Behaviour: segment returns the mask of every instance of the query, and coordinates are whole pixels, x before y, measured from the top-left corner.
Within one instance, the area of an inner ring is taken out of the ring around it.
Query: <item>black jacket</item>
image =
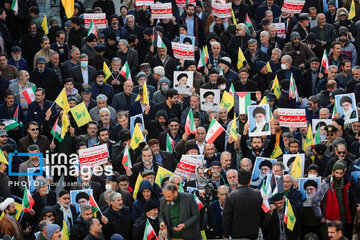
[[[248,79],[245,85],[242,84],[240,80],[234,82],[234,88],[236,92],[245,92],[254,91],[258,91],[258,87],[257,83],[253,81]]]
[[[87,224],[84,219],[80,216],[79,216],[76,221],[76,223],[70,230],[70,239],[73,240],[80,240],[84,239],[87,235],[89,231],[88,232]]]
[[[125,239],[131,239],[131,216],[130,209],[126,206],[125,206],[117,212],[113,210],[111,206],[104,211],[104,216],[108,218],[108,222],[103,228],[103,232],[105,235],[106,239],[108,239],[114,234],[120,234]]]
[[[249,158],[252,162],[253,165],[255,163],[256,155],[254,151],[248,147],[247,143],[248,135],[241,135],[240,145],[243,155],[243,157]],[[267,147],[262,150],[259,155],[259,156],[264,157],[270,157],[271,154],[275,146],[275,141],[276,137],[273,133],[270,138],[270,141]]]
[[[48,194],[47,195],[47,203],[45,206],[43,203],[42,198],[40,195],[38,191],[32,193],[33,200],[34,200],[35,204],[33,207],[34,212],[35,210],[35,215],[33,215],[32,219],[34,220],[33,223],[36,223],[39,218],[42,211],[43,207],[55,205],[57,201],[56,194],[54,191],[50,190]]]
[[[46,93],[46,99],[52,101],[54,101],[58,95],[61,87],[60,82],[55,72],[56,71],[54,71],[47,67],[45,67],[44,73],[40,73],[37,68],[30,73],[30,79],[36,86],[38,88],[40,87],[45,89]]]
[[[64,217],[63,212],[59,203],[58,203],[54,206],[53,207],[54,212],[55,210],[56,215],[58,218],[59,222],[59,226],[62,228]],[[70,204],[69,206],[71,210],[73,222],[74,226],[76,222],[76,215],[77,217],[76,209],[74,205]],[[70,226],[67,227],[71,228]]]
[[[132,230],[132,240],[142,240],[143,238],[145,227],[147,221],[148,219],[150,223],[155,232],[158,233],[159,231],[159,221],[157,217],[155,220],[150,219],[152,218],[147,218],[145,214],[143,214],[134,222]]]
[[[227,239],[230,235],[233,238],[247,238],[254,239],[258,237],[258,233],[261,222],[262,209],[261,208],[263,202],[260,191],[251,188],[246,186],[241,186],[235,191],[234,191],[227,197],[223,214],[223,218],[222,228],[223,234]]]

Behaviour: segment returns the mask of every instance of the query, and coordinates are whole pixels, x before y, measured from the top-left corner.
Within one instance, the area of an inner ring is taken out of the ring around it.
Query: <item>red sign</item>
[[[217,17],[222,18],[227,18],[232,16],[231,12],[232,8],[232,3],[217,3],[213,1],[212,4],[212,14]]]
[[[302,10],[305,3],[305,1],[301,0],[285,0],[284,2],[281,10],[285,12],[297,14],[301,13]]]
[[[79,157],[80,165],[93,166],[100,165],[106,163],[108,159],[108,151],[107,144],[103,144],[101,145],[89,148],[79,150]]]
[[[92,19],[96,28],[97,27],[99,29],[105,29],[106,27],[106,14],[104,13],[84,13],[83,16],[84,16],[84,20],[85,28],[89,29],[90,25]]]
[[[292,127],[290,126],[297,127],[307,127],[306,116],[305,109],[291,109],[279,108],[278,110],[280,125],[282,127]]]
[[[178,59],[191,60],[195,60],[194,56],[194,52],[193,45],[188,44],[184,44],[177,42],[172,42],[172,48],[174,55],[174,57]]]
[[[196,155],[183,155],[175,171],[175,174],[188,178],[195,178],[195,171],[197,166],[203,165],[203,163],[202,156]]]
[[[179,7],[185,7],[186,5],[186,0],[175,0],[176,5]],[[195,6],[196,0],[188,0],[188,4],[194,4]]]
[[[151,17],[155,19],[171,19],[173,16],[172,12],[172,8],[171,3],[157,3],[152,5],[151,6]]]

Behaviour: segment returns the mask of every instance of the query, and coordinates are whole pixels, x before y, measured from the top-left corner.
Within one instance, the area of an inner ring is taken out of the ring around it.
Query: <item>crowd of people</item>
[[[48,22],[44,21],[36,0],[5,0],[0,3],[0,165],[0,235],[4,239],[102,239],[213,239],[217,238],[286,240],[307,239],[359,239],[360,225],[360,121],[357,106],[360,101],[360,7],[359,0],[305,0],[300,13],[289,10],[283,0],[231,0],[232,16],[222,18],[212,12],[212,0],[185,1],[161,0],[154,3],[171,3],[173,18],[153,19],[150,6],[136,5],[137,1],[122,0],[119,11],[115,11],[113,0],[96,0],[90,7],[88,2],[75,0],[73,16],[60,4],[60,16],[48,16]],[[84,170],[86,164],[69,161],[73,155],[79,161],[79,153],[103,145],[107,151],[105,161]],[[306,125],[284,127],[279,109],[305,109]],[[106,13],[106,28],[85,29],[84,14]],[[194,60],[178,59],[172,48],[174,42],[193,45]],[[270,109],[256,108],[249,115],[240,98],[248,94],[248,106],[266,102]],[[186,169],[179,161],[196,156],[202,164]],[[213,139],[210,130],[216,123],[224,130]],[[308,132],[315,120],[315,125],[313,145],[309,145]],[[230,93],[234,106],[220,100]],[[301,165],[301,177],[295,172],[296,164]],[[96,175],[95,166],[108,171]],[[88,116],[86,124],[78,124],[81,117]]]

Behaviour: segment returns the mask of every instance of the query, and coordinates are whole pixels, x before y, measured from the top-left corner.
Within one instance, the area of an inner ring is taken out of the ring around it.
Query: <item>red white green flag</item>
[[[88,34],[86,35],[90,35],[92,32],[96,37],[97,35],[97,34],[95,26],[93,21],[92,19],[89,27]]]
[[[247,31],[246,33],[250,35],[253,35],[254,29],[253,25],[247,13],[246,12],[245,20],[245,24],[247,27]]]
[[[186,120],[185,127],[185,131],[187,135],[194,134],[196,133],[196,128],[194,120],[194,118],[193,114],[192,109],[190,109]]]
[[[325,74],[329,73],[328,72],[329,64],[327,54],[327,52],[325,48],[323,55],[321,63],[321,67],[324,68]]]
[[[194,194],[193,195],[193,196],[198,206],[199,210],[200,211],[204,206],[197,196]]]
[[[219,74],[219,76],[224,76],[223,67],[221,67]]]
[[[294,92],[296,97],[296,102],[298,102],[299,97],[297,89],[295,82],[295,78],[294,80],[293,75],[291,72],[290,80],[289,95],[289,99],[291,99],[291,97],[293,94]]]
[[[34,101],[35,101],[35,95],[36,87],[34,86],[30,88],[28,88],[24,91],[22,93],[23,97],[24,95],[25,100],[27,103],[28,104],[29,104]]]
[[[18,12],[18,0],[13,0],[12,3],[11,7],[9,8],[15,12]]]
[[[126,171],[131,168],[132,168],[131,160],[129,150],[128,143],[125,148],[124,153],[122,160],[122,163]]]
[[[217,138],[224,130],[224,129],[213,117],[210,123],[208,131],[205,139],[208,144],[212,144]]]
[[[89,204],[92,208],[93,213],[98,212],[96,211],[100,211],[100,209],[95,200],[92,194],[90,192],[89,200]]]
[[[167,132],[166,143],[166,151],[172,153],[173,153],[175,145],[175,142]]]
[[[335,116],[338,111],[337,110],[336,104],[334,104],[332,115],[332,119],[333,118],[337,117]]]
[[[29,212],[35,204],[34,200],[30,192],[26,186],[25,187],[23,198],[22,204],[24,207],[23,211],[27,213],[29,213]]]
[[[235,97],[235,91],[233,83],[232,82],[229,90],[229,94],[234,97]]]
[[[126,79],[124,80],[131,81],[132,81],[130,69],[127,61],[123,66],[120,72],[120,74]]]
[[[159,238],[156,234],[151,224],[147,218],[145,228],[143,239],[144,240],[154,240],[152,239],[158,240]]]
[[[265,182],[264,181],[260,190],[262,198],[263,198],[263,202],[262,207],[263,210],[266,214],[269,210],[270,212],[270,205],[268,200],[265,186]]]
[[[200,48],[199,52],[200,50],[200,58],[198,64],[197,69],[199,69],[206,66],[205,53],[204,48],[203,48],[202,52]]]

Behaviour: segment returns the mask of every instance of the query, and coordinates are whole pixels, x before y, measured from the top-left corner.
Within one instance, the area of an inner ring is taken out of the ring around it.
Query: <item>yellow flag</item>
[[[272,74],[272,70],[269,62],[267,62],[267,66],[268,72],[271,72]]]
[[[60,106],[63,110],[65,110],[66,113],[69,112],[70,108],[67,98],[66,91],[65,93],[65,88],[63,88],[63,89],[58,96],[55,101],[56,104]]]
[[[78,126],[79,127],[83,126],[92,120],[90,116],[88,111],[84,102],[83,102],[70,109],[70,111],[74,119]]]
[[[139,173],[136,181],[133,193],[133,197],[136,201],[138,191],[141,183],[143,180],[143,179],[140,173]]]
[[[296,218],[291,205],[289,200],[286,200],[286,213],[285,211],[286,217],[286,222],[287,228],[291,231],[293,231],[296,221]]]
[[[61,134],[61,136],[59,137],[64,138],[65,135],[68,130],[68,128],[70,125],[70,123],[66,113],[64,112],[63,111],[62,119]]]
[[[74,14],[74,0],[61,0],[63,6],[65,11],[66,16],[69,20]]]
[[[352,1],[349,14],[348,17],[349,21],[350,20],[356,16],[355,7],[355,1],[353,0]]]
[[[266,97],[265,95],[261,101],[260,101],[259,105],[263,105],[268,104],[268,102]]]
[[[239,46],[238,55],[237,64],[237,68],[239,69],[244,66],[245,66],[244,64],[244,60],[246,63],[246,58],[244,56],[242,51],[240,47]]]
[[[62,229],[61,233],[62,232],[61,236],[61,240],[69,240],[70,238],[70,232],[68,227],[64,219],[63,221],[63,225]]]
[[[149,104],[149,97],[148,95],[146,81],[143,86],[143,104]]]
[[[308,128],[307,134],[303,148],[304,151],[310,146],[314,145],[313,135],[311,127],[311,123]]]
[[[139,126],[138,125],[137,123],[133,132],[133,133],[130,144],[131,147],[134,151],[137,147],[138,149],[139,144],[144,140],[144,137],[141,131]]]
[[[15,219],[18,220],[19,220],[20,217],[23,209],[24,208],[22,204],[15,202],[14,203],[17,210],[17,212],[15,216]],[[4,212],[2,212],[2,214],[0,216],[0,221],[4,215]]]
[[[232,96],[225,90],[223,93],[222,100],[221,98],[221,103],[220,105],[226,108],[228,112],[231,110],[234,105],[234,97]]]
[[[46,14],[45,15],[42,22],[41,26],[46,35],[49,33],[48,26],[48,24]]]
[[[1,150],[0,148],[0,163],[6,163],[4,164],[8,165],[8,162],[5,156]]]
[[[166,169],[159,166],[157,172],[155,180],[155,183],[159,185],[160,187],[161,185],[161,183],[165,175],[168,174],[172,176],[173,174],[174,176],[174,173]]]
[[[279,98],[281,94],[280,86],[279,81],[277,75],[276,75],[274,80],[273,82],[272,89],[277,99],[279,99]]]
[[[236,114],[234,114],[234,119],[233,119],[230,131],[230,135],[234,138],[235,141],[237,141],[237,132],[238,134],[237,127]]]
[[[140,94],[138,94],[135,100],[135,101],[139,101],[140,99]]]
[[[274,149],[270,157],[271,158],[275,159],[281,155],[283,154],[283,153],[279,145],[277,144]]]
[[[297,153],[297,154],[294,161],[292,168],[290,172],[294,179],[296,180],[302,176],[302,167],[301,158],[299,153]]]
[[[237,27],[237,23],[233,9],[232,11],[231,9],[232,19],[233,25],[234,23]]]
[[[207,59],[209,59],[209,55],[207,46],[206,44],[204,49],[205,51],[205,55]]]
[[[110,70],[105,61],[103,63],[103,70],[105,74],[105,82],[107,82],[107,80],[112,74]]]

